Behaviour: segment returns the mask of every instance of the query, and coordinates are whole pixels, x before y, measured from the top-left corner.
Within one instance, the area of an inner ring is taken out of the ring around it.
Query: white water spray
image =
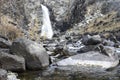
[[[43,23],[41,31],[41,36],[48,39],[52,39],[53,35],[53,32],[51,23],[49,15],[49,11],[47,7],[41,4],[42,9],[43,13]]]

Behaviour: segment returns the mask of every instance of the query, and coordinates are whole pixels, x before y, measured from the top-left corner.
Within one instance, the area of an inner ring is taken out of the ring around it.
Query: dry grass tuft
[[[23,34],[21,30],[13,26],[6,26],[0,25],[0,35],[7,37],[9,40],[13,41],[15,39],[23,36]]]
[[[0,17],[2,18],[1,19],[0,22],[1,20],[0,27],[0,35],[4,36],[5,37],[6,37],[12,41],[13,40],[19,37],[22,37],[23,35],[22,31],[19,29],[14,25],[9,23],[10,22],[14,22],[10,17],[4,15]]]
[[[31,40],[38,41],[40,40],[40,34],[38,33],[40,29],[39,24],[39,23],[38,19],[35,19],[33,24],[32,25],[29,29],[28,31],[29,33],[29,37]]]
[[[111,13],[104,15],[104,17],[97,18],[94,22],[93,20],[90,24],[89,23],[85,29],[82,29],[80,30],[81,34],[86,33],[94,33],[99,32],[97,33],[102,32],[106,32],[116,30],[120,30],[120,18],[118,18],[116,17],[117,13],[115,12],[111,12]]]
[[[2,16],[0,16],[0,24],[4,25],[5,26],[12,26],[14,25],[10,24],[10,22],[14,22],[15,23],[13,19],[8,16],[2,14]]]

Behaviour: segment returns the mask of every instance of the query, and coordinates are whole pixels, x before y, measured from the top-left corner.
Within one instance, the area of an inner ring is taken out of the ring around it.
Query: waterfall
[[[43,15],[43,23],[41,31],[41,36],[48,39],[52,39],[53,35],[53,32],[51,23],[49,15],[49,11],[47,7],[41,4]]]

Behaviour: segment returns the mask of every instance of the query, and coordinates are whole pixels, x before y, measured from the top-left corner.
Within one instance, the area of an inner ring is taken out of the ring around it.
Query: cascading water
[[[53,35],[53,32],[51,23],[49,15],[49,11],[47,7],[41,4],[43,15],[43,23],[41,31],[41,36],[48,39],[52,39]]]

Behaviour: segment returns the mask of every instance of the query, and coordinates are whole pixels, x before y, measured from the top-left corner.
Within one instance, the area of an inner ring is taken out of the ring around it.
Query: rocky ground
[[[17,80],[16,75],[16,74],[7,71],[18,72],[16,73],[23,72],[24,72],[28,70],[38,70],[45,69],[52,66],[54,68],[61,69],[61,67],[67,67],[68,70],[72,66],[74,66],[77,71],[79,67],[81,67],[86,68],[88,71],[87,67],[96,67],[101,68],[105,70],[111,68],[113,68],[119,65],[120,53],[120,31],[119,33],[120,28],[119,23],[120,25],[120,1],[116,0],[60,0],[20,0],[22,1],[14,0],[9,1],[3,0],[5,1],[1,0],[0,3],[0,18],[1,16],[0,23],[0,76],[0,80]],[[40,5],[41,4],[43,4],[48,7],[48,8],[50,12],[50,17],[52,24],[54,35],[52,39],[51,40],[45,39],[40,37],[40,35],[42,24],[42,11]],[[118,70],[119,66],[116,71]]]

